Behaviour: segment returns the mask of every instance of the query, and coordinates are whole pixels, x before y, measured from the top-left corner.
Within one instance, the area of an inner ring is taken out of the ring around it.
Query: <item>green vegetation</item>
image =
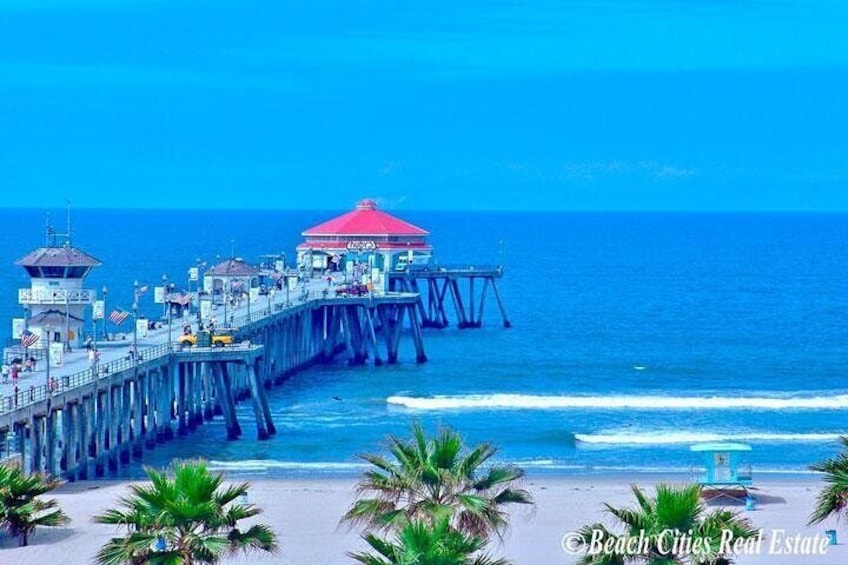
[[[25,475],[18,467],[0,466],[0,525],[12,536],[18,538],[20,546],[26,546],[30,535],[39,526],[51,527],[63,525],[69,521],[68,517],[59,509],[56,500],[43,500],[38,498],[56,488],[61,481],[46,478],[42,474]]]
[[[420,425],[414,425],[412,431],[412,439],[407,441],[394,436],[389,437],[390,458],[379,455],[367,455],[362,458],[373,466],[365,472],[357,490],[360,496],[343,518],[345,522],[364,526],[366,533],[365,539],[380,556],[356,555],[356,559],[365,564],[391,563],[416,564],[505,564],[476,554],[488,543],[492,535],[502,536],[508,526],[507,506],[515,504],[525,505],[533,503],[530,494],[516,485],[525,474],[520,468],[489,463],[498,450],[493,445],[486,443],[470,449],[465,447],[459,435],[449,429],[441,429],[435,438],[428,439]],[[390,533],[395,536],[389,540],[377,537],[376,533]]]
[[[419,521],[407,523],[395,536],[391,542],[369,533],[364,538],[376,555],[367,553],[351,554],[352,558],[365,565],[510,565],[510,562],[502,559],[494,559],[481,555],[475,555],[483,549],[487,541],[479,537],[464,534],[450,527],[447,519],[443,519],[434,525]]]
[[[819,523],[832,516],[848,519],[848,435],[839,439],[843,450],[835,457],[810,466],[811,470],[822,473],[825,485],[816,500],[816,505],[810,518],[809,525]]]
[[[153,469],[145,469],[150,483],[130,486],[131,495],[120,500],[120,508],[110,510],[93,519],[98,523],[125,527],[128,531],[127,536],[114,538],[97,553],[97,562],[103,565],[136,564],[155,564],[186,565],[218,563],[225,556],[239,552],[255,551],[275,552],[278,548],[275,535],[268,526],[256,524],[243,531],[238,528],[238,523],[262,512],[256,506],[237,502],[247,493],[250,484],[244,483],[223,487],[223,474],[211,474],[203,461],[176,462],[173,467],[173,478]]]
[[[586,525],[580,531],[582,544],[587,552],[578,563],[582,565],[623,565],[629,563],[656,565],[724,565],[732,562],[721,550],[722,534],[730,532],[733,540],[755,539],[759,533],[747,520],[726,509],[707,510],[701,499],[700,485],[677,486],[658,484],[654,498],[649,498],[637,486],[631,487],[638,503],[632,508],[616,508],[606,503],[606,510],[619,525],[619,532],[610,531],[605,525],[598,523]],[[603,551],[596,551],[600,547],[608,548]]]

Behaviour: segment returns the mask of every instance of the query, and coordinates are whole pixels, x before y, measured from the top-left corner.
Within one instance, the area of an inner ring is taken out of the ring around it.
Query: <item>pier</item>
[[[120,342],[121,347],[105,347],[99,364],[74,373],[74,362],[50,372],[54,385],[20,386],[15,394],[0,397],[0,437],[6,437],[9,431],[17,444],[12,448],[28,471],[60,475],[69,480],[83,480],[112,474],[161,442],[189,433],[215,416],[224,418],[228,439],[235,440],[243,434],[234,409],[238,401],[251,401],[255,415],[257,439],[267,439],[276,432],[265,392],[299,369],[345,355],[352,366],[372,361],[376,366],[398,362],[404,326],[408,324],[416,363],[427,361],[415,295],[404,293],[388,293],[363,297],[337,296],[315,288],[287,306],[282,295],[268,300],[266,307],[245,315],[243,306],[233,318],[235,343],[222,347],[180,347],[176,341],[168,341],[168,334],[177,335],[171,328],[160,328],[139,344],[137,357],[126,356],[127,341]]]
[[[412,343],[405,353],[416,363],[426,362],[423,327],[445,328],[449,322],[446,304],[449,296],[459,328],[480,328],[490,287],[499,307],[504,327],[511,327],[496,282],[504,275],[501,266],[429,267],[432,249],[426,239],[428,232],[379,210],[375,201],[365,198],[352,211],[302,232],[306,241],[297,247],[297,270],[287,267],[284,254],[263,256],[274,261],[255,266],[233,256],[207,268],[200,260],[188,270],[189,289],[178,289],[163,275],[161,287],[154,288],[154,302],[163,305],[162,321],[149,321],[139,314],[139,301],[149,286],[135,281],[132,309],[105,312],[106,286],[99,300],[97,290],[83,288],[86,276],[102,263],[71,244],[69,210],[67,234],[59,234],[48,225],[46,243],[15,262],[30,276],[31,288],[19,289],[18,298],[26,317],[12,321],[15,344],[4,351],[4,362],[13,365],[12,383],[0,383],[0,463],[11,458],[30,472],[41,472],[73,481],[112,475],[162,442],[187,434],[214,418],[223,418],[228,441],[244,436],[235,405],[243,401],[252,405],[258,440],[270,439],[276,432],[266,392],[283,383],[288,376],[313,364],[345,359],[350,366],[399,363],[403,341]],[[107,333],[107,319],[117,327],[129,318],[132,332]],[[91,314],[93,339],[84,339],[86,312]],[[101,340],[98,344],[97,321],[102,322]]]

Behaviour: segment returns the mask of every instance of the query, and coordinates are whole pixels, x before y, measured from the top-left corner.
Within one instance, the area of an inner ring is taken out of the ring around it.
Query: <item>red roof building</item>
[[[416,262],[427,263],[433,250],[427,241],[428,231],[380,210],[374,200],[366,198],[358,202],[354,210],[310,228],[301,233],[305,239],[297,248],[298,265],[305,269],[322,270],[343,270],[347,263],[367,262],[370,266],[386,270]]]

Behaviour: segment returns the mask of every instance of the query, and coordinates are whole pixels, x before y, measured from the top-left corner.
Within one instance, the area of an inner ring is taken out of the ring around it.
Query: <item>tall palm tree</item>
[[[343,521],[363,525],[369,530],[382,531],[404,527],[409,521],[421,520],[434,524],[446,516],[451,527],[463,533],[487,539],[493,534],[502,535],[508,526],[506,506],[512,504],[532,504],[532,497],[528,492],[516,486],[525,472],[516,467],[488,463],[498,450],[488,442],[467,450],[459,435],[447,428],[440,430],[435,438],[429,440],[419,424],[412,427],[412,439],[407,441],[394,436],[389,437],[390,458],[379,455],[366,455],[362,458],[374,467],[365,472],[357,488],[360,497],[343,517]]]
[[[756,538],[760,533],[747,520],[726,509],[716,509],[708,511],[701,499],[701,487],[697,484],[678,486],[659,484],[652,499],[635,485],[631,487],[638,503],[633,508],[616,508],[606,503],[606,511],[618,522],[620,531],[612,531],[600,523],[585,525],[580,532],[582,544],[587,552],[578,563],[582,565],[624,565],[628,563],[646,563],[650,565],[725,565],[732,562],[722,551],[721,541],[726,532],[730,532],[733,540]],[[687,543],[683,536],[691,540],[703,540],[698,543]],[[596,551],[602,547],[611,548],[611,551]]]
[[[349,554],[354,560],[365,565],[512,565],[509,561],[502,559],[495,559],[479,553],[486,545],[485,539],[460,532],[450,527],[447,517],[441,519],[434,525],[421,521],[409,522],[395,534],[393,540],[388,541],[370,533],[363,537],[372,549],[374,553],[353,553]]]
[[[61,526],[69,521],[54,499],[46,500],[38,498],[56,488],[61,481],[47,478],[40,474],[26,475],[17,467],[0,466],[0,525],[6,529],[11,536],[18,538],[20,546],[26,546],[31,533],[39,526]]]
[[[150,483],[130,486],[131,495],[120,499],[120,508],[111,509],[93,519],[98,523],[127,527],[127,536],[113,538],[97,553],[97,562],[103,565],[136,564],[152,564],[189,565],[218,563],[222,557],[233,553],[252,550],[275,552],[277,548],[276,536],[268,526],[256,524],[243,531],[236,527],[240,521],[260,514],[262,510],[252,505],[237,502],[248,492],[249,484],[243,483],[223,487],[223,474],[210,474],[204,461],[181,461],[174,465],[172,478],[165,473],[149,468],[144,469]]]
[[[823,474],[823,479],[826,484],[817,497],[816,504],[809,521],[810,525],[819,523],[831,516],[842,517],[848,519],[848,436],[844,436],[839,439],[843,449],[836,457],[811,465],[810,469]]]

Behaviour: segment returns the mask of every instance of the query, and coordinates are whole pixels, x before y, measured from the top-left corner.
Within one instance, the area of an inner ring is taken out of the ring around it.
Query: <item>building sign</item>
[[[346,247],[350,251],[354,251],[358,252],[363,251],[374,251],[377,247],[376,243],[372,240],[366,240],[364,241],[349,241]]]

